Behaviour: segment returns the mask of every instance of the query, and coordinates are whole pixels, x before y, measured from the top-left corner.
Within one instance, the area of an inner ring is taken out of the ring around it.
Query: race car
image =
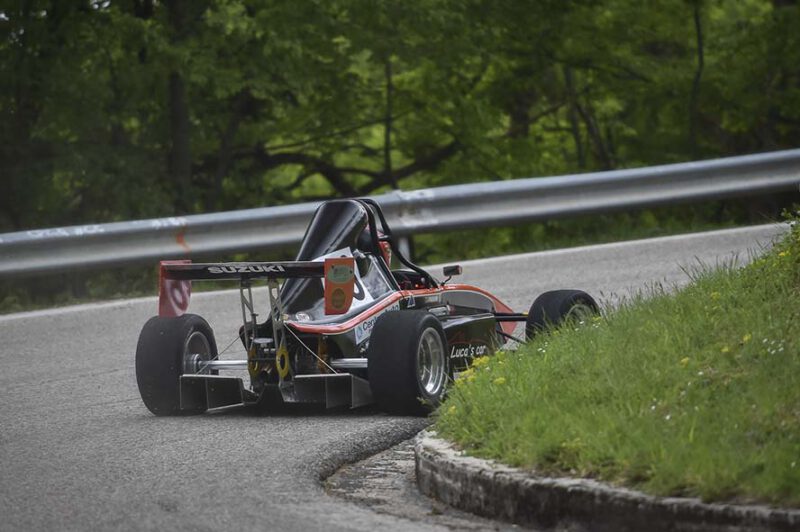
[[[389,414],[425,415],[441,403],[451,381],[477,357],[491,355],[509,340],[524,341],[513,336],[514,327],[524,322],[526,339],[548,327],[598,312],[594,298],[579,290],[555,290],[538,296],[527,313],[516,313],[488,291],[474,286],[449,282],[462,271],[458,265],[444,267],[442,282],[401,254],[379,204],[372,199],[345,199],[322,202],[311,220],[294,262],[193,263],[187,260],[160,262],[159,314],[145,323],[138,340],[135,365],[138,386],[145,406],[156,415],[181,415],[234,406],[309,403],[328,407],[357,407],[373,403]],[[214,333],[205,318],[187,313],[193,280],[230,280],[238,283],[243,324],[237,333],[245,352],[239,360],[220,359]],[[267,319],[259,323],[253,287],[262,284],[268,288],[262,309]],[[391,269],[393,256],[401,268]]]

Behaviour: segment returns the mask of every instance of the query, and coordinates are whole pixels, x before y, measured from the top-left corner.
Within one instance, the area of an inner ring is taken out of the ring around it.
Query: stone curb
[[[631,531],[796,531],[800,530],[800,510],[725,504],[709,504],[693,498],[662,498],[627,489],[614,487],[588,479],[556,478],[542,477],[491,461],[465,456],[446,441],[436,438],[435,432],[423,431],[417,437],[415,444],[416,478],[421,492],[457,508],[480,515],[512,522],[520,525],[564,530]]]

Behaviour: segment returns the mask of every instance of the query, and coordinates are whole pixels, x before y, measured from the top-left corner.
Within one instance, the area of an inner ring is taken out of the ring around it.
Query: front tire
[[[557,327],[570,320],[581,321],[600,312],[598,306],[592,297],[584,291],[576,290],[557,290],[543,293],[535,300],[530,308],[526,322],[526,338],[530,341],[537,333]]]
[[[145,405],[152,413],[158,416],[202,413],[204,409],[180,409],[180,376],[185,373],[194,373],[203,360],[211,360],[217,358],[217,348],[211,327],[202,317],[192,314],[186,314],[179,317],[152,317],[144,326],[139,337],[136,353],[136,376],[140,394]]]
[[[368,377],[372,394],[381,409],[388,413],[402,415],[426,415],[441,404],[451,375],[446,338],[441,324],[437,318],[425,311],[393,311],[382,315],[377,321],[371,334],[368,352]]]

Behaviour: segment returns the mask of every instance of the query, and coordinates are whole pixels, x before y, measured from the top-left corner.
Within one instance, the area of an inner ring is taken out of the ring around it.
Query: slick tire
[[[598,314],[600,309],[594,299],[588,293],[578,290],[557,290],[543,293],[535,300],[530,308],[526,322],[526,338],[530,340],[538,333],[550,329],[555,328],[572,319],[580,321],[586,317]]]
[[[202,360],[214,359],[217,355],[217,348],[211,327],[202,317],[192,314],[186,314],[179,317],[152,317],[144,326],[140,334],[137,346],[135,363],[138,388],[144,404],[154,414],[159,416],[199,414],[205,409],[180,409],[180,376],[186,372],[194,355],[199,355]]]
[[[379,317],[371,334],[368,352],[368,378],[373,397],[381,409],[387,413],[399,415],[426,415],[441,404],[452,377],[445,334],[439,320],[426,311],[395,311],[386,313]]]

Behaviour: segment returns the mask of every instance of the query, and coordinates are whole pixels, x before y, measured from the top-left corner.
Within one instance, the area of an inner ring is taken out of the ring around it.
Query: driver
[[[358,237],[356,243],[357,249],[367,253],[377,254],[369,227],[365,227]],[[387,267],[391,268],[392,253],[390,243],[385,240],[380,240],[386,236],[378,229],[378,237],[379,239],[378,245],[380,249],[380,253],[386,263]]]

